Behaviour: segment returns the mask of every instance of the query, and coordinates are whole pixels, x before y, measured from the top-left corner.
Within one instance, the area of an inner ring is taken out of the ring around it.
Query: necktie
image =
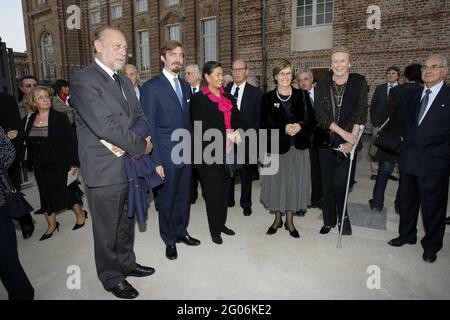
[[[425,94],[425,95],[422,100],[420,104],[420,107],[417,122],[419,126],[420,122],[420,121],[425,112],[426,109],[428,104],[429,99],[429,95],[432,91],[430,89],[426,89]]]
[[[176,94],[179,100],[181,106],[183,109],[183,102],[181,90],[179,82],[178,77],[174,77],[175,87]]]
[[[307,92],[309,93],[309,97],[312,105],[314,108],[314,98],[311,91]]]
[[[195,88],[194,86],[192,89],[193,94],[195,94],[197,90],[196,86]]]
[[[395,86],[393,84],[389,84],[388,87],[387,95],[389,96],[389,94],[390,90]]]
[[[115,72],[113,75],[113,77],[115,81],[116,85],[118,85],[118,86],[122,93],[122,88],[119,77],[118,76]]]
[[[237,100],[238,100],[239,92],[239,87],[236,87],[235,91],[233,95],[236,99]]]

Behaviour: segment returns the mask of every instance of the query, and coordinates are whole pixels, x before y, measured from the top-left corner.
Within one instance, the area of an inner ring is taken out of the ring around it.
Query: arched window
[[[56,78],[55,72],[54,51],[54,47],[53,38],[51,34],[47,32],[44,32],[41,38],[42,57],[43,69],[43,80],[55,80]]]

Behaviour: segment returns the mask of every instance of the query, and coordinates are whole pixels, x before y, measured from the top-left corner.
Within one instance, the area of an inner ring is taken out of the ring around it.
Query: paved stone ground
[[[420,244],[394,248],[387,245],[388,240],[397,236],[398,218],[393,209],[393,204],[397,183],[390,181],[386,191],[387,231],[353,226],[353,236],[343,238],[342,249],[335,248],[338,237],[336,229],[325,236],[317,233],[321,226],[320,213],[317,209],[309,209],[305,217],[295,217],[295,224],[301,235],[301,239],[293,239],[283,228],[271,236],[264,234],[274,218],[259,203],[259,181],[255,181],[253,192],[253,214],[246,218],[239,207],[229,209],[227,225],[238,233],[233,237],[223,236],[224,244],[220,246],[212,243],[208,231],[204,201],[200,199],[191,207],[190,234],[203,242],[199,247],[178,246],[179,259],[170,261],[165,258],[165,247],[159,236],[157,215],[153,207],[149,210],[149,221],[145,231],[136,230],[135,252],[139,263],[156,267],[156,273],[152,277],[127,279],[140,291],[139,299],[381,299],[450,299],[450,238],[447,230],[443,249],[439,252],[437,262],[430,264],[421,261],[422,249]],[[62,226],[51,239],[39,243],[38,238],[47,230],[44,216],[35,215],[36,229],[32,238],[24,240],[18,230],[18,244],[21,261],[36,291],[36,299],[117,299],[103,289],[97,278],[94,261],[92,228],[90,218],[83,229],[71,231],[76,219],[70,210],[57,216]],[[352,203],[366,204],[371,194],[374,182],[369,179],[370,175],[367,153],[364,149],[358,157],[356,183],[348,200]],[[69,266],[78,266],[81,271],[81,289],[70,290],[67,286]],[[367,285],[372,265],[380,272],[380,288],[370,290]],[[39,208],[37,188],[33,187],[24,191],[34,207]],[[6,292],[0,283],[0,299],[6,299]],[[424,235],[419,222],[419,238]]]

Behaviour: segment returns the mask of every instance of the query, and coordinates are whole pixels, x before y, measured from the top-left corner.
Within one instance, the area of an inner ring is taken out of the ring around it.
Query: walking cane
[[[337,244],[337,248],[341,248],[342,235],[345,215],[347,205],[349,186],[351,175],[351,171],[352,165],[354,158],[355,151],[361,137],[364,131],[364,125],[360,125],[357,137],[357,141],[354,145],[350,154],[350,162],[349,166],[347,182],[346,189],[345,198],[342,215],[341,219],[341,223],[339,232],[339,236]]]

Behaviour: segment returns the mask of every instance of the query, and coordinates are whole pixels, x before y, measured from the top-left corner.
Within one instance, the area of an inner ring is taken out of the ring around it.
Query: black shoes
[[[306,208],[317,208],[321,210],[322,210],[322,205],[321,201],[313,201],[312,200],[311,205],[310,205]]]
[[[228,202],[227,206],[230,207],[234,207],[235,205],[235,201],[231,201],[229,202]]]
[[[33,233],[35,228],[33,223],[25,225],[22,228],[22,234],[24,239],[26,239],[31,237]]]
[[[137,290],[130,285],[126,280],[124,280],[118,284],[110,290],[109,291],[115,295],[117,297],[123,299],[132,299],[136,298],[139,294]]]
[[[51,238],[55,230],[57,230],[59,233],[59,226],[60,226],[59,222],[56,222],[56,225],[52,232],[48,234],[47,233],[43,234],[39,240],[40,241],[47,240],[45,239]]]
[[[166,256],[169,260],[173,260],[177,259],[177,250],[175,244],[174,245],[170,245],[166,246]]]
[[[179,243],[181,242],[187,245],[192,246],[196,246],[200,245],[201,242],[200,241],[196,239],[191,237],[190,235],[185,235],[187,236],[179,237],[177,238],[176,242]]]
[[[270,226],[267,231],[266,234],[269,235],[275,234],[277,231],[277,229],[281,228],[283,224],[283,222],[281,219],[280,222],[278,226],[276,227]]]
[[[230,229],[225,226],[224,225],[222,232],[223,233],[227,235],[231,236],[235,235],[235,232],[234,231]]]
[[[435,262],[437,258],[436,253],[424,251],[423,255],[422,257],[424,261],[429,263],[433,263]]]
[[[325,225],[320,229],[319,233],[321,234],[325,234],[329,233],[331,229],[335,227],[335,225],[331,226],[327,226]]]
[[[294,231],[289,230],[289,228],[287,224],[285,223],[284,225],[285,229],[289,231],[290,235],[291,236],[295,238],[300,238],[300,236],[298,232],[295,228],[295,226],[293,230]]]
[[[220,235],[215,235],[217,236],[212,236],[212,241],[217,244],[222,244],[223,242],[223,241]]]
[[[308,210],[298,210],[300,211],[296,211],[294,214],[297,216],[304,217],[307,211]]]
[[[412,245],[416,244],[417,240],[418,239],[410,240],[404,240],[399,237],[394,239],[393,239],[388,242],[389,245],[392,246],[396,247],[400,247],[406,244],[410,244]]]
[[[376,180],[377,176],[378,175],[372,174],[374,175],[371,175],[370,179],[372,180]]]
[[[383,211],[383,208],[379,208],[374,205],[374,200],[372,199],[371,198],[368,202],[371,210],[374,211],[378,212],[379,213]]]
[[[243,209],[243,212],[244,216],[250,216],[252,213],[252,209],[250,208],[247,208]]]
[[[145,277],[154,274],[155,270],[153,267],[150,267],[142,266],[136,263],[136,266],[134,270],[126,275],[126,276],[139,277]]]
[[[85,222],[88,217],[88,212],[86,210],[82,210],[84,211],[84,216],[85,218],[83,223],[81,224],[75,224],[75,225],[72,230],[76,230],[82,228],[85,224]]]
[[[450,217],[447,217],[445,221],[446,224],[449,225],[450,225]]]
[[[389,178],[390,180],[395,181],[399,181],[399,178],[393,175],[390,175]]]

